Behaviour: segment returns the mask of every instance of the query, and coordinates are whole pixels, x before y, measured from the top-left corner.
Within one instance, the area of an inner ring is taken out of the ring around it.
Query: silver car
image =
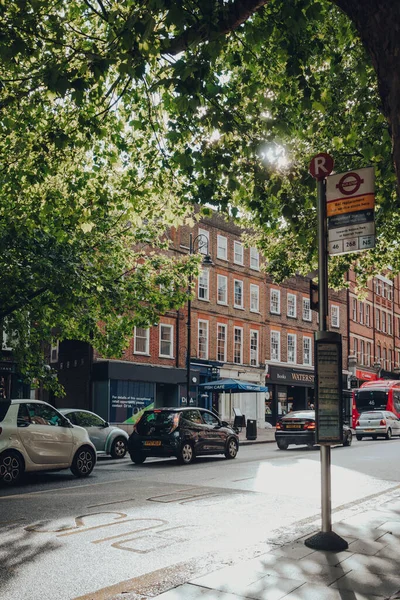
[[[127,451],[128,433],[118,427],[112,426],[106,421],[96,414],[92,412],[84,410],[70,408],[68,409],[60,409],[60,412],[68,418],[72,424],[77,425],[86,429],[89,435],[91,441],[94,445],[98,454],[103,453],[107,454],[116,459],[123,458]]]
[[[393,413],[389,411],[369,411],[361,413],[356,423],[356,439],[360,441],[365,437],[371,437],[376,440],[378,436],[390,439],[394,435],[400,436],[400,419]]]

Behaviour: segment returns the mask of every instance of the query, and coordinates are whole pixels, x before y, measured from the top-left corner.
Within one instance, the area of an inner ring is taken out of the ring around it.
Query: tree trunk
[[[352,20],[369,55],[377,75],[379,92],[382,103],[382,111],[389,124],[392,146],[393,158],[399,190],[400,190],[400,0],[331,0]]]

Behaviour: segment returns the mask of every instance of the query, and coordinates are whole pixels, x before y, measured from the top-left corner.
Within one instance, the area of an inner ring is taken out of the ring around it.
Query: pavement
[[[281,543],[266,544],[268,551],[260,553],[255,558],[236,564],[229,565],[186,582],[157,596],[157,600],[238,600],[242,598],[256,600],[400,600],[400,484],[385,494],[377,494],[361,503],[356,502],[347,507],[332,510],[332,530],[348,543],[348,549],[340,551],[325,551],[312,549],[305,545],[304,541],[319,532],[321,527],[320,519],[311,522],[300,529],[296,526],[282,533]],[[256,440],[247,440],[245,429],[240,434],[241,445],[274,442],[274,428],[258,429]]]

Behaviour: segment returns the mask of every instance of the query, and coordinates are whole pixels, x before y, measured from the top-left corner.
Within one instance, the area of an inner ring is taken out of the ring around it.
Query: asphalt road
[[[319,451],[294,447],[280,452],[273,443],[241,447],[237,460],[229,461],[222,457],[199,458],[191,466],[179,466],[175,460],[149,460],[143,465],[133,465],[128,458],[121,461],[101,458],[91,477],[85,480],[76,480],[69,471],[30,475],[15,489],[0,489],[0,599],[15,600],[28,597],[32,600],[90,598],[114,598],[123,591],[125,598],[146,598],[188,578],[255,555],[268,549],[269,545],[293,538],[306,525],[320,518],[320,474]],[[334,511],[357,505],[369,497],[390,491],[400,483],[399,439],[355,442],[351,448],[336,447],[332,451],[332,507]]]

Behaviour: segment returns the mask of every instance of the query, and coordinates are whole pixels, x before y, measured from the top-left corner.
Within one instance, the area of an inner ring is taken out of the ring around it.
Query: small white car
[[[88,432],[90,439],[94,445],[98,454],[107,454],[116,459],[125,458],[129,436],[127,432],[115,426],[113,426],[96,414],[90,411],[70,408],[68,409],[60,409],[60,412],[70,420],[72,424],[85,428]]]
[[[388,440],[393,436],[400,436],[400,419],[395,414],[390,411],[383,411],[375,410],[361,413],[356,423],[355,432],[356,430],[356,439],[360,441],[365,437],[371,437],[376,440],[378,436],[383,437]]]
[[[26,399],[0,400],[0,483],[11,485],[16,483],[20,479],[24,472],[70,469],[76,477],[88,477],[96,464],[96,449],[90,440],[86,430],[73,424],[52,406],[42,401]]]

